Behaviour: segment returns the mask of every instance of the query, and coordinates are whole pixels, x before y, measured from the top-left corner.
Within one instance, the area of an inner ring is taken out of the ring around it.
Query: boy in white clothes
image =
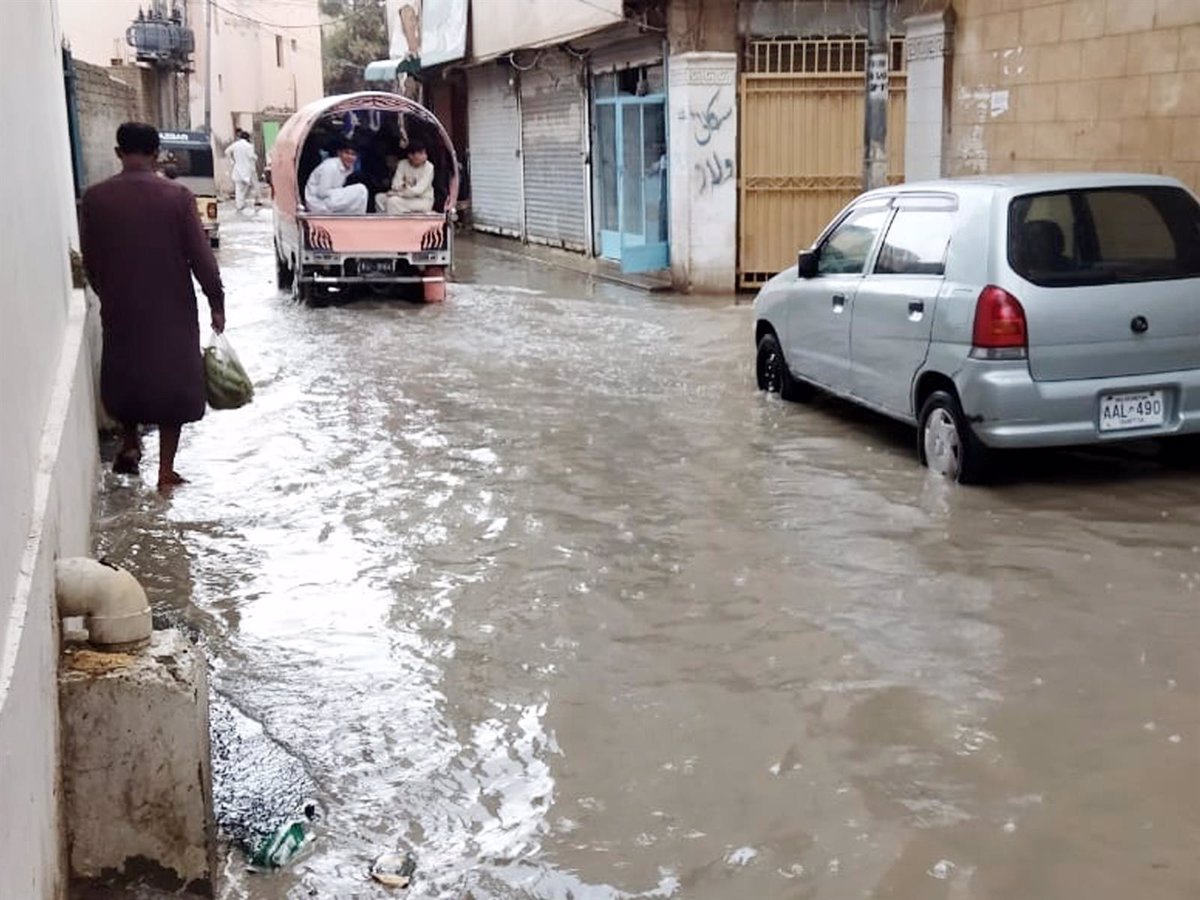
[[[376,195],[376,208],[379,213],[390,215],[402,215],[408,213],[422,213],[432,211],[434,203],[434,166],[428,159],[426,148],[414,140],[406,150],[406,159],[400,161],[395,173],[390,191]]]

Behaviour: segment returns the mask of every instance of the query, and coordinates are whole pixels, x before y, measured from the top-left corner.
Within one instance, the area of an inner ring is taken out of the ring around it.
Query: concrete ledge
[[[206,661],[200,651],[176,630],[156,631],[148,648],[130,653],[102,653],[77,644],[64,651],[59,680],[63,743],[64,808],[72,878],[110,882],[125,877],[169,889],[212,896],[216,869],[213,826]]]
[[[91,516],[98,462],[91,366],[85,345],[86,304],[81,290],[65,298],[69,310],[54,381],[39,442],[27,532],[12,596],[0,599],[0,811],[0,897],[42,900],[61,896],[65,878],[60,837],[59,725],[54,676],[58,657],[54,567],[56,555],[77,556],[90,551]]]

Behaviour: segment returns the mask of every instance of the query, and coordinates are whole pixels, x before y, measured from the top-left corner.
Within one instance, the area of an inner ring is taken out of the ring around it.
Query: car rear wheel
[[[921,462],[934,472],[961,484],[979,484],[986,481],[991,473],[992,453],[978,439],[963,413],[957,397],[949,391],[935,391],[924,403],[919,418],[919,439],[918,450]]]
[[[767,333],[759,340],[756,359],[756,376],[758,389],[771,393],[778,393],[785,401],[798,401],[804,399],[807,392],[806,386],[793,377],[787,364],[777,337],[772,333]]]

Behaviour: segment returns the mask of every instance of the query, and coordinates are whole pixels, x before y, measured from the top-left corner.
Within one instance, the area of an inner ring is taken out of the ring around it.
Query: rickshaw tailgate
[[[298,215],[306,250],[339,253],[402,253],[445,250],[449,248],[449,224],[445,216],[439,213],[399,216],[327,216],[304,214]]]

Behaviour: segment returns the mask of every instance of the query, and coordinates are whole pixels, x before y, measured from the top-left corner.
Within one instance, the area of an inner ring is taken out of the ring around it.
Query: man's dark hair
[[[243,130],[238,130],[238,136],[242,139],[249,141],[251,137],[249,133]]]
[[[420,141],[414,140],[409,142],[409,143],[405,149],[405,155],[416,153],[427,153],[427,147]]]
[[[149,124],[137,122],[127,122],[119,126],[116,134],[117,146],[123,153],[150,156],[156,156],[160,146],[159,134],[156,127]]]
[[[354,150],[356,149],[349,139],[341,135],[337,135],[331,140],[329,146],[329,152],[334,154],[339,153],[344,150]]]

